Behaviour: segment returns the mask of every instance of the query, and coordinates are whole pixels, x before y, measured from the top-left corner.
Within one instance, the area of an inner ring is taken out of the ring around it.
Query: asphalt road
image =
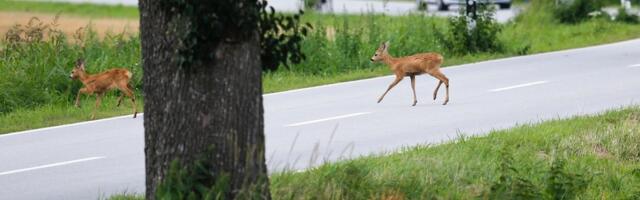
[[[483,134],[490,130],[510,127],[519,124],[583,114],[591,114],[638,103],[640,97],[640,39],[608,45],[498,60],[445,68],[443,72],[451,79],[451,100],[447,106],[441,106],[444,89],[436,102],[430,99],[437,80],[427,76],[417,77],[418,106],[412,107],[410,81],[406,79],[390,92],[381,104],[375,103],[378,97],[392,80],[390,76],[272,94],[264,95],[268,167],[271,172],[287,168],[297,170],[318,164],[324,161],[395,150],[406,146],[437,143],[464,135]],[[127,116],[117,118],[4,135],[0,135],[0,199],[94,199],[116,193],[142,193],[144,189],[143,116],[136,119]]]

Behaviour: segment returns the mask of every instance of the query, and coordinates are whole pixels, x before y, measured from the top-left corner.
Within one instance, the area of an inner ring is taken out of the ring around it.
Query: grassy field
[[[324,15],[311,12],[302,17],[303,21],[313,24],[314,29],[301,45],[308,59],[289,68],[265,73],[263,77],[263,92],[268,93],[391,74],[384,65],[370,63],[369,59],[380,42],[390,40],[390,53],[397,56],[429,51],[442,52],[445,56],[445,66],[455,65],[499,58],[574,48],[619,41],[640,37],[640,26],[600,20],[593,20],[573,25],[561,25],[541,6],[533,5],[513,21],[503,25],[498,39],[506,46],[501,52],[460,55],[451,54],[435,36],[434,30],[447,31],[448,25],[445,19],[416,14],[396,17],[369,14],[355,15]],[[73,35],[56,33],[55,26],[41,29],[44,34],[33,38],[20,38],[18,42],[12,42],[5,37],[0,42],[0,125],[0,134],[9,132],[65,123],[89,120],[89,113],[72,107],[72,102],[76,92],[82,84],[69,80],[67,76],[76,58],[82,57],[86,59],[89,72],[96,73],[115,66],[128,68],[134,72],[134,84],[141,97],[140,38],[136,35],[117,33],[99,37],[89,29]],[[0,0],[0,10],[23,10],[28,7],[31,11],[72,14],[83,16],[136,17],[135,10],[130,7],[75,4],[13,2]],[[128,109],[118,110],[103,110],[99,116],[106,117],[129,114]],[[57,120],[39,120],[44,118],[61,118]],[[95,101],[92,96],[85,101]],[[113,93],[108,98],[112,98],[118,93]],[[94,9],[103,11],[90,12]]]
[[[274,199],[474,199],[579,199],[640,199],[640,109],[636,107],[605,113],[597,116],[579,117],[563,120],[554,120],[534,125],[525,125],[506,130],[494,131],[485,137],[461,138],[455,141],[430,147],[426,146],[406,148],[397,153],[370,156],[353,160],[329,164],[300,173],[285,173],[273,175],[271,179],[271,188]]]
[[[441,144],[406,148],[394,153],[368,156],[346,161],[327,164],[301,172],[288,172],[273,174],[270,178],[270,186],[273,199],[489,199],[640,199],[640,107],[632,107],[604,113],[594,116],[584,116],[525,125],[505,130],[493,131],[482,137],[461,137],[455,140]],[[111,199],[143,199],[143,196],[119,195]]]

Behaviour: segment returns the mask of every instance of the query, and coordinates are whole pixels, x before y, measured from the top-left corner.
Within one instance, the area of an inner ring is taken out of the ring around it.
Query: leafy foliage
[[[502,29],[501,25],[497,23],[494,17],[495,12],[495,8],[484,4],[479,4],[479,7],[476,21],[464,15],[464,11],[461,11],[460,15],[448,18],[449,25],[448,32],[444,33],[439,32],[435,26],[433,27],[436,31],[436,35],[444,46],[449,48],[447,48],[450,53],[461,55],[480,52],[500,52],[503,50],[503,46],[498,37]]]
[[[164,16],[168,22],[167,29],[171,35],[176,35],[178,41],[173,41],[174,48],[176,48],[180,56],[175,58],[177,63],[183,67],[188,67],[195,61],[215,61],[215,55],[209,49],[214,49],[222,42],[234,43],[252,37],[256,37],[257,23],[260,18],[259,13],[260,4],[256,4],[255,0],[217,1],[177,0],[167,0],[159,2],[159,8],[162,13],[166,13]]]
[[[276,14],[274,9],[268,5],[266,0],[256,2],[251,0],[233,1],[210,1],[202,2],[187,0],[170,0],[160,2],[160,7],[163,12],[168,13],[165,17],[170,21],[168,29],[179,37],[174,45],[180,56],[174,59],[182,66],[189,66],[193,61],[204,60],[210,60],[215,61],[215,56],[210,50],[222,42],[233,43],[247,38],[254,37],[259,34],[262,51],[261,55],[264,70],[275,70],[281,65],[287,67],[289,62],[300,63],[305,57],[301,50],[300,44],[311,27],[310,24],[300,24],[300,16],[304,13],[301,11],[295,15]]]
[[[514,163],[512,155],[508,153],[508,148],[506,147],[501,150],[502,160],[498,168],[500,175],[497,181],[491,186],[488,194],[483,194],[490,199],[534,199],[541,196],[541,195],[535,185],[531,183],[531,181],[525,178],[518,175],[518,171],[514,165]]]
[[[637,14],[629,13],[625,8],[622,8],[618,9],[618,14],[615,19],[615,21],[633,24],[637,24],[640,22],[640,18]]]
[[[302,50],[301,45],[305,36],[308,34],[312,27],[311,23],[301,24],[300,22],[300,18],[304,13],[301,9],[298,14],[289,15],[281,14],[276,14],[274,8],[270,6],[267,11],[267,0],[262,0],[261,7],[261,15],[259,23],[259,27],[261,39],[260,41],[262,49],[261,55],[263,68],[265,70],[276,70],[280,66],[289,67],[289,63],[298,64],[303,61],[306,57]]]
[[[190,167],[182,167],[176,159],[171,164],[170,168],[167,174],[163,179],[162,183],[158,187],[156,193],[156,199],[169,200],[176,200],[180,199],[191,200],[219,200],[225,198],[225,193],[229,191],[229,176],[224,174],[213,174],[205,162],[201,160],[197,161]],[[213,177],[219,177],[213,181]]]
[[[559,200],[570,199],[575,199],[578,194],[579,194],[589,185],[590,181],[582,175],[583,174],[567,172],[565,168],[565,161],[560,158],[554,159],[550,170],[547,175],[547,186],[546,191],[549,196],[553,199]]]
[[[560,22],[572,24],[581,22],[587,20],[591,17],[589,14],[596,11],[600,11],[604,3],[600,0],[573,0],[569,1],[567,0],[559,1],[553,11],[555,16]]]
[[[305,9],[315,9],[315,8],[317,5],[319,0],[304,0],[304,5]]]
[[[512,156],[508,151],[514,147],[508,148],[505,146],[501,151],[501,155],[502,161],[499,165],[498,171],[500,175],[497,181],[493,183],[488,193],[483,194],[484,197],[489,197],[489,199],[553,199],[558,200],[575,199],[589,184],[592,180],[579,173],[567,172],[565,168],[566,161],[561,158],[554,158],[549,170],[545,172],[546,181],[543,184],[547,186],[545,190],[540,189],[530,180],[519,175],[518,169],[514,165],[514,160]]]

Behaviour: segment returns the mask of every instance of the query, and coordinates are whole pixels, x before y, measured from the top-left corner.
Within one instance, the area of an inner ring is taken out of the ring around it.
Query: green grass
[[[144,200],[144,195],[135,194],[128,192],[123,192],[123,193],[107,197],[108,198],[97,198],[101,200],[103,199],[114,200]]]
[[[372,155],[350,160],[326,164],[301,172],[282,172],[271,175],[270,186],[273,199],[636,199],[640,198],[640,118],[640,106],[607,112],[594,116],[584,116],[548,121],[537,124],[522,125],[509,129],[492,131],[485,136],[461,137],[456,140],[436,145],[427,145],[405,148],[395,153]],[[131,199],[144,199],[140,195]]]
[[[640,37],[640,26],[601,20],[593,20],[573,25],[558,24],[547,10],[532,4],[520,17],[504,25],[499,37],[505,47],[503,52],[462,55],[450,54],[434,35],[434,28],[445,32],[448,28],[445,19],[419,15],[394,17],[370,14],[354,15],[325,15],[314,13],[307,13],[302,20],[313,24],[314,29],[301,45],[308,59],[287,69],[265,73],[263,77],[263,92],[268,93],[392,74],[383,64],[373,64],[368,61],[378,44],[383,41],[391,41],[390,54],[398,56],[428,51],[442,52],[445,56],[445,66],[455,65],[505,57],[574,48],[619,41]],[[87,29],[81,37],[50,34],[41,41],[19,42],[0,41],[0,128],[0,134],[8,132],[88,120],[89,113],[84,109],[81,113],[71,105],[81,83],[67,79],[75,58],[84,57],[87,61],[88,71],[94,73],[116,66],[128,68],[134,72],[134,83],[137,92],[141,97],[140,39],[137,35],[112,34],[101,39]],[[133,17],[138,15],[117,14],[138,11],[126,11],[129,7],[105,6],[78,4],[39,3],[32,8],[42,7],[41,11],[64,9],[68,12],[80,15],[86,10],[107,10],[114,16]],[[34,2],[12,3],[0,0],[0,9],[14,10]],[[126,109],[121,111],[110,111],[100,117],[130,114]],[[59,120],[39,120],[47,117]],[[87,11],[87,14],[100,13]],[[94,101],[92,96],[88,101]]]
[[[0,11],[17,11],[30,12],[51,13],[55,14],[60,13],[70,15],[93,17],[127,18],[139,18],[139,13],[137,7],[118,5],[98,5],[87,3],[70,3],[56,2],[38,1],[40,2],[28,1],[0,0]]]
[[[468,137],[434,146],[422,146],[403,149],[398,153],[383,155],[373,155],[349,161],[328,164],[300,173],[290,172],[271,175],[271,188],[274,199],[380,199],[384,197],[403,197],[407,199],[514,199],[518,195],[532,194],[543,199],[552,199],[554,195],[574,193],[580,199],[640,199],[640,109],[636,107],[592,116],[550,121],[535,125],[525,125],[510,129],[490,132],[487,137]]]
[[[538,53],[573,48],[584,47],[592,45],[608,43],[640,37],[640,26],[638,25],[607,21],[602,19],[591,20],[581,23],[571,25],[561,24],[554,18],[549,5],[540,2],[536,2],[529,7],[523,14],[517,17],[514,22],[508,24],[504,29],[500,37],[510,49],[509,51],[516,52],[519,47],[530,46],[530,53]]]

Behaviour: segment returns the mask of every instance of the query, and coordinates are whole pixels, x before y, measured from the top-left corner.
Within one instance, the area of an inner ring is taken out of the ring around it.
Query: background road
[[[451,81],[451,100],[447,106],[442,106],[443,89],[437,101],[431,101],[431,95],[437,80],[427,76],[417,77],[418,106],[412,107],[410,81],[406,79],[390,92],[382,103],[376,105],[376,100],[392,80],[390,76],[272,94],[264,95],[267,160],[270,173],[284,168],[301,169],[318,164],[324,161],[395,150],[404,146],[441,142],[458,136],[482,134],[492,129],[511,127],[519,123],[527,123],[582,114],[589,114],[638,103],[640,95],[640,39],[615,44],[498,60],[445,68],[444,72]],[[143,115],[136,119],[126,116],[117,118],[4,135],[0,135],[0,199],[93,199],[115,193],[131,192],[144,193]]]
[[[442,16],[442,17],[458,15],[458,10],[459,6],[453,4],[450,11],[437,11],[436,6],[430,5],[427,12],[417,10],[417,5],[415,1],[393,1],[385,2],[381,0],[333,0],[333,3],[324,4],[320,12],[347,13],[353,14],[368,13],[384,13],[390,15],[405,15],[411,13],[425,13],[429,15]],[[273,6],[278,12],[296,12],[304,7],[301,0],[269,0],[269,5]],[[80,3],[85,3],[104,4],[134,6],[138,6],[138,0],[50,0],[53,1]],[[498,9],[495,16],[498,22],[506,22],[515,16],[521,11],[521,7],[513,7],[515,8],[502,10]]]

